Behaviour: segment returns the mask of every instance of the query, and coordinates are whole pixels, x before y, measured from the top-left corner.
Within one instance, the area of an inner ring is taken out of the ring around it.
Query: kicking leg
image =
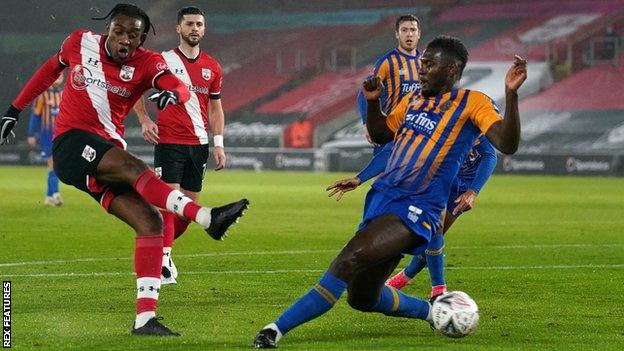
[[[211,209],[200,206],[178,190],[173,189],[157,177],[155,173],[149,169],[145,163],[127,152],[119,148],[111,148],[103,156],[97,167],[97,178],[99,183],[106,184],[124,183],[130,185],[148,202],[154,206],[168,210],[202,225],[208,234],[216,240],[220,240],[225,236],[227,229],[239,219],[250,203],[245,199],[220,207]]]
[[[122,220],[131,226],[137,233],[134,262],[137,284],[137,305],[135,322],[132,330],[132,334],[158,335],[165,336],[175,336],[179,335],[161,324],[156,318],[156,308],[159,296],[163,238],[162,233],[162,219],[157,209],[149,204],[138,194],[134,191],[128,191],[112,199],[108,208],[109,212]]]

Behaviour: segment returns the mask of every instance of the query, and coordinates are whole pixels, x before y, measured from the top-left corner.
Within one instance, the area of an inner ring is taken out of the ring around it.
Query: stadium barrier
[[[367,165],[372,157],[372,148],[352,147],[354,148],[308,149],[261,148],[228,148],[226,152],[228,159],[227,168],[234,169],[246,169],[258,171],[267,170],[357,172]],[[591,176],[624,176],[624,154],[562,154],[535,154],[499,155],[495,173],[502,174],[568,175]],[[0,165],[44,165],[43,161],[37,152],[24,145],[5,146],[0,152]],[[153,148],[149,146],[138,146],[128,148],[135,155],[149,164],[153,164]],[[211,156],[207,166],[208,170],[214,166],[214,161]]]

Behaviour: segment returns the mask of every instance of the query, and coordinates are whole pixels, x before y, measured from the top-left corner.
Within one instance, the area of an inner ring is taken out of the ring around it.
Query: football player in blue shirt
[[[38,138],[41,151],[41,157],[46,160],[48,172],[47,177],[47,189],[44,204],[48,206],[61,206],[63,203],[59,188],[59,181],[53,168],[52,147],[52,139],[54,128],[54,123],[59,110],[63,88],[64,75],[62,73],[57,80],[42,94],[37,98],[33,106],[29,125],[27,142],[32,147],[36,147]]]
[[[258,348],[273,348],[284,334],[296,327],[320,316],[329,310],[346,290],[350,307],[365,312],[379,312],[388,316],[414,318],[430,321],[431,303],[406,294],[384,284],[405,253],[423,253],[431,238],[442,226],[442,217],[453,180],[478,137],[482,134],[501,152],[511,154],[517,151],[520,138],[520,122],[517,91],[526,78],[526,61],[517,55],[505,78],[506,104],[504,120],[497,111],[491,99],[483,93],[455,88],[468,59],[468,52],[459,39],[440,36],[429,43],[421,58],[419,73],[421,96],[415,99],[403,99],[386,119],[379,103],[382,86],[379,77],[368,78],[363,84],[364,94],[367,100],[367,127],[373,143],[384,144],[394,140],[392,151],[384,173],[376,180],[367,196],[364,217],[357,234],[346,244],[317,284],[279,316],[276,321],[265,326],[255,337],[253,345]]]
[[[495,150],[485,137],[481,136],[477,140],[462,166],[458,175],[453,181],[445,213],[442,232],[434,235],[423,255],[414,256],[406,268],[388,280],[386,284],[395,288],[400,289],[409,284],[416,274],[420,272],[424,267],[428,266],[432,287],[430,297],[433,298],[446,292],[446,284],[444,274],[444,235],[450,228],[456,219],[463,213],[472,209],[477,196],[491,175],[496,165],[497,159]],[[327,188],[330,197],[335,195],[337,200],[341,199],[344,193],[355,189],[361,184],[383,172],[392,149],[392,144],[390,143],[384,146],[382,151],[376,154],[369,164],[355,177],[339,180]]]

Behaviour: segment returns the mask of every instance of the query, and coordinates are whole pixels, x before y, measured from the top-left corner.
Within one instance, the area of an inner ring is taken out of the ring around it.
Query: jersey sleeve
[[[376,154],[369,163],[363,170],[358,173],[357,178],[363,183],[376,176],[383,172],[387,164],[392,152],[393,142],[389,142],[383,147],[381,151]]]
[[[220,99],[221,97],[222,79],[223,81],[222,70],[221,65],[217,62],[215,62],[215,73],[214,71],[215,76],[213,81],[210,87],[210,89],[209,93],[210,99]]]
[[[157,78],[164,74],[164,73],[169,72],[169,68],[165,60],[162,56],[163,55],[153,52],[150,56],[149,60],[146,60],[145,65],[146,63],[146,77],[150,79],[151,84],[151,88],[156,88],[156,82]]]
[[[391,112],[386,119],[386,123],[389,129],[395,133],[403,122],[409,105],[410,99],[407,95],[400,102]]]
[[[472,110],[470,116],[471,122],[480,129],[484,135],[494,123],[502,120],[499,109],[493,100],[489,97],[481,92],[473,91],[471,95],[471,102]]]
[[[496,151],[489,141],[482,134],[473,148],[481,155],[481,159],[477,168],[475,176],[469,188],[473,189],[475,192],[479,193],[495,169],[497,161]]]
[[[80,29],[71,33],[63,42],[57,56],[59,64],[64,67],[69,67],[71,55],[75,53],[77,49],[80,45],[80,41],[83,34],[88,31],[85,29]]]
[[[385,81],[389,76],[389,61],[384,57],[383,57],[376,62],[373,74],[376,76],[380,77],[382,81]]]

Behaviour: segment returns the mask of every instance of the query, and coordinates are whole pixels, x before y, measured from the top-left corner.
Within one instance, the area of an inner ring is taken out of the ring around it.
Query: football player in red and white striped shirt
[[[151,88],[160,90],[151,97],[161,110],[171,104],[186,103],[190,97],[188,87],[171,73],[161,55],[141,47],[151,26],[150,19],[143,10],[133,5],[117,4],[103,19],[110,18],[105,35],[98,35],[86,30],[76,30],[63,43],[61,49],[43,64],[12,103],[7,112],[0,120],[0,145],[7,142],[18,119],[19,113],[54,82],[64,69],[68,68],[70,72],[56,121],[53,145],[54,168],[60,180],[90,194],[109,212],[130,225],[136,231],[135,268],[137,279],[137,306],[135,322],[132,329],[132,334],[172,336],[179,335],[161,324],[154,314],[159,294],[163,242],[162,220],[156,208],[165,208],[200,224],[211,236],[223,236],[228,227],[240,217],[248,202],[244,199],[236,203],[213,209],[200,206],[178,190],[173,189],[157,177],[142,161],[125,151],[123,120],[142,93]]]
[[[185,7],[178,10],[176,30],[179,35],[179,47],[161,53],[171,71],[190,89],[190,99],[183,104],[169,106],[158,112],[157,123],[152,122],[140,101],[135,108],[141,124],[144,137],[148,142],[155,144],[154,166],[161,179],[173,187],[180,190],[194,201],[198,201],[204,175],[207,160],[209,156],[209,130],[213,136],[214,147],[213,152],[216,163],[216,170],[223,169],[226,161],[223,144],[224,116],[221,101],[222,70],[218,61],[199,49],[199,45],[205,33],[205,18],[203,13],[198,7]],[[171,251],[174,239],[180,236],[186,229],[188,221],[180,218],[174,213],[162,211],[164,226],[163,266],[161,279],[163,284],[174,284],[178,273],[171,257]]]

